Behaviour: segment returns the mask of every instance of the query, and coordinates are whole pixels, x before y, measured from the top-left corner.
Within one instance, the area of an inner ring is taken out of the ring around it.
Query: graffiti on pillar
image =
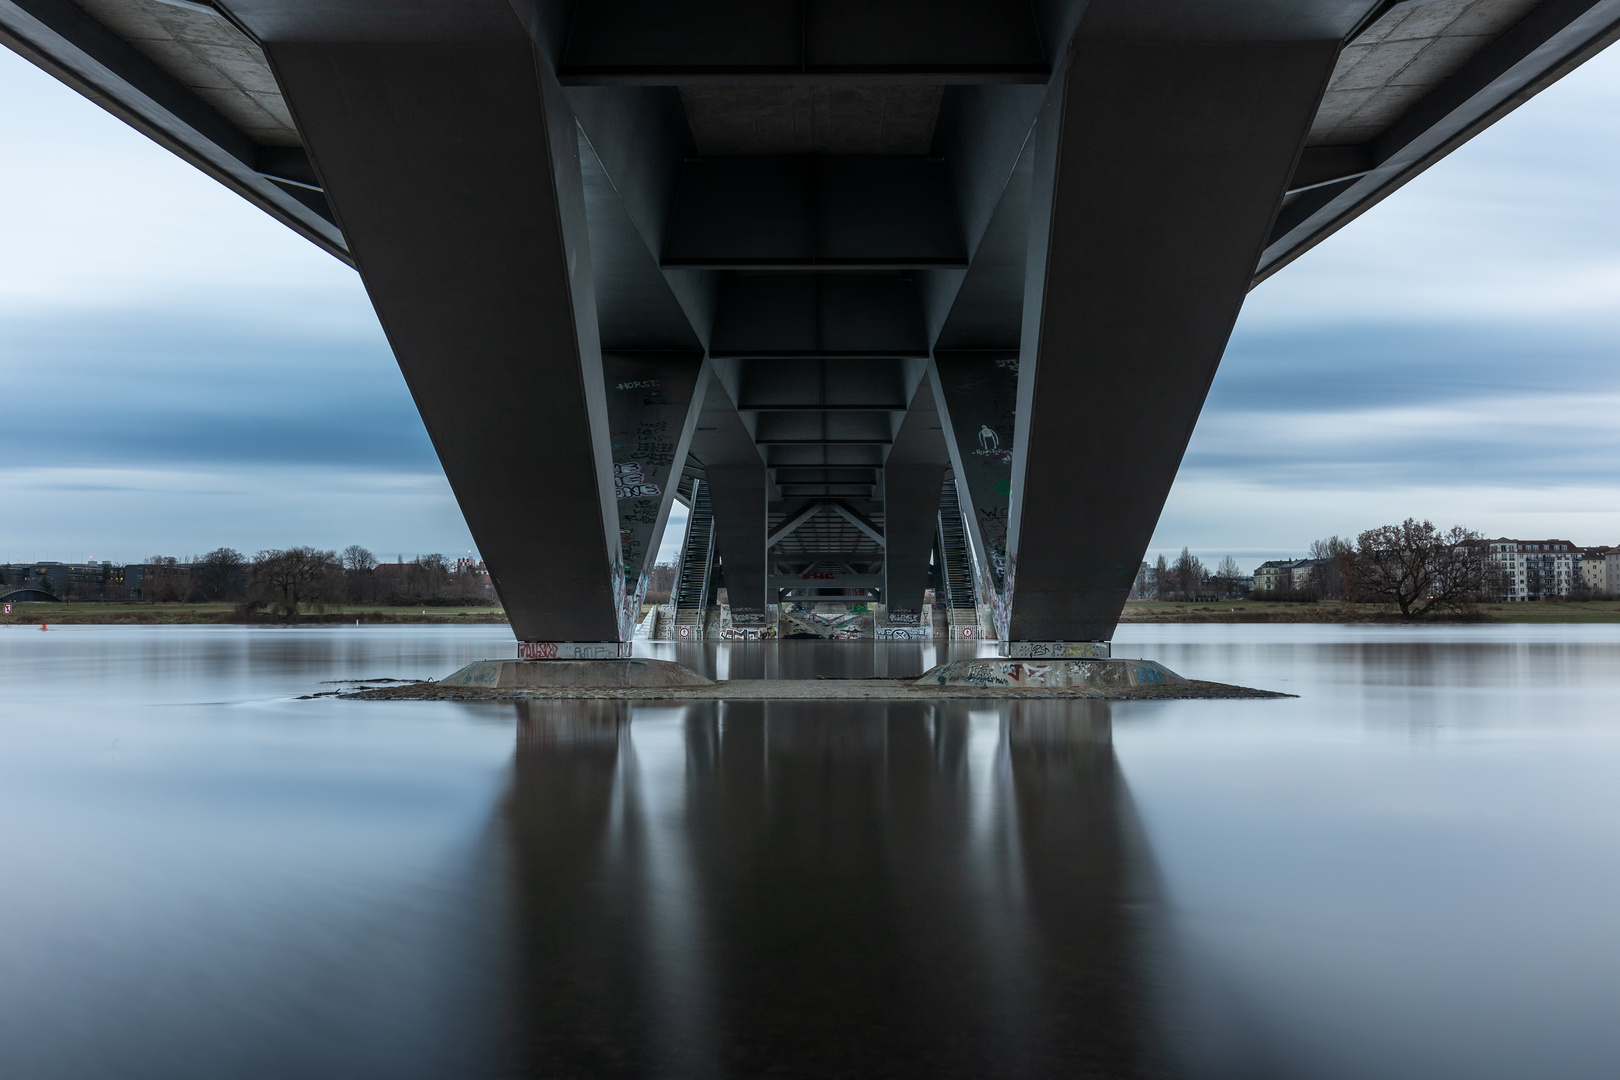
[[[613,464],[616,500],[647,498],[655,498],[661,495],[660,486],[647,480],[641,464],[637,460]]]
[[[1014,356],[979,353],[939,353],[935,359],[940,397],[954,447],[953,462],[957,464],[959,485],[974,555],[974,576],[982,597],[994,597],[1002,591],[1007,572],[1006,543],[1009,519],[1019,360]]]
[[[666,513],[677,477],[679,444],[696,383],[701,360],[694,357],[652,357],[617,354],[603,354],[613,469],[614,496],[619,522],[619,576],[615,589],[621,631],[627,638],[639,616],[659,538],[657,531]]]
[[[1002,588],[991,594],[991,609],[992,619],[999,639],[1003,641],[1009,640],[1010,610],[1017,567],[1016,553],[1007,553],[1003,547],[1004,562],[1003,566],[1004,574]]]

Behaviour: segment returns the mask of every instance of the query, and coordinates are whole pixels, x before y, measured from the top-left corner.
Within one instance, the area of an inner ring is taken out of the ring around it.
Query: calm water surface
[[[515,652],[505,628],[0,628],[0,1077],[1019,1076],[1611,1078],[1620,1066],[1620,627],[1396,628],[1169,626],[1125,628],[1117,651],[1158,658],[1183,674],[1287,690],[1298,699],[1243,702],[611,705],[555,707],[299,700],[332,679],[441,676],[468,660]],[[793,643],[656,649],[722,677],[905,674],[943,657],[934,647]]]

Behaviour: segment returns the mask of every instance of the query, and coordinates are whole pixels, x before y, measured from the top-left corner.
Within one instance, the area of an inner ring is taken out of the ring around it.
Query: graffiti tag
[[[662,491],[658,485],[648,482],[641,463],[634,461],[613,464],[616,500],[660,497]]]

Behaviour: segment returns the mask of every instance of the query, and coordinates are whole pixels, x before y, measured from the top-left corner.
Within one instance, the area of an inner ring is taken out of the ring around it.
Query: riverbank
[[[229,603],[46,603],[13,603],[11,615],[0,615],[0,625],[37,625],[43,621],[49,625],[279,625],[282,621],[264,612],[245,618]],[[508,620],[500,607],[409,607],[374,605],[329,606],[324,612],[305,612],[298,617],[298,625],[339,624],[505,624]]]
[[[1211,603],[1130,601],[1122,612],[1121,623],[1401,623],[1400,618],[1377,606],[1336,601],[1290,603],[1252,600]],[[245,619],[226,603],[169,604],[87,603],[16,603],[10,616],[0,615],[0,625],[147,625],[278,625],[280,621],[263,613]],[[490,607],[407,607],[372,605],[346,605],[300,615],[299,625],[340,624],[422,624],[439,625],[508,623],[503,609]],[[1571,603],[1529,603],[1481,605],[1478,618],[1470,620],[1424,620],[1545,624],[1620,623],[1620,600]]]
[[[1128,601],[1122,614],[1121,623],[1330,623],[1353,624],[1402,622],[1398,615],[1381,606],[1338,601],[1308,603],[1252,600],[1203,603],[1188,602]],[[1477,617],[1470,619],[1425,619],[1423,623],[1438,622],[1565,624],[1574,623],[1620,623],[1620,601],[1593,601],[1585,602],[1541,602],[1480,604]]]

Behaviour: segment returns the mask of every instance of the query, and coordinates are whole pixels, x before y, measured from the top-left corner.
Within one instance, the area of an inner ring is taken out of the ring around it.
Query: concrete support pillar
[[[942,482],[949,460],[932,386],[925,378],[918,384],[886,458],[883,475],[885,573],[883,598],[891,625],[916,625],[929,579],[930,554],[935,543]]]
[[[935,541],[940,488],[946,468],[943,464],[926,463],[890,466],[884,470],[884,498],[885,572],[884,599],[891,622],[904,622],[904,613],[920,613],[929,578],[930,556]]]
[[[625,581],[575,121],[555,80],[513,12],[486,6],[459,24],[459,7],[427,39],[401,40],[384,24],[375,43],[359,28],[345,40],[301,40],[298,25],[266,22],[265,48],[456,497],[520,640],[609,642],[629,639],[623,624]]]
[[[1014,352],[937,351],[929,369],[945,442],[955,475],[979,599],[996,611],[1006,611],[1003,597],[1018,386],[1019,359]],[[997,618],[997,631],[1004,636],[1004,620]]]
[[[620,620],[621,641],[631,639],[674,499],[675,491],[701,408],[708,371],[700,354],[609,353],[602,356],[612,442],[611,447],[624,581]]]
[[[763,460],[756,463],[730,464],[706,464],[705,474],[709,489],[715,524],[715,541],[722,564],[724,583],[727,590],[733,626],[739,628],[765,627],[766,623],[767,588],[767,475]]]
[[[1173,480],[1339,50],[1339,38],[1305,24],[1257,39],[1241,26],[1223,27],[1199,41],[1196,21],[1168,29],[1124,0],[1099,0],[1086,10],[1066,67],[1054,80],[1037,123],[1004,582],[996,618],[1005,640],[1033,642],[1107,640],[1112,632]]]

